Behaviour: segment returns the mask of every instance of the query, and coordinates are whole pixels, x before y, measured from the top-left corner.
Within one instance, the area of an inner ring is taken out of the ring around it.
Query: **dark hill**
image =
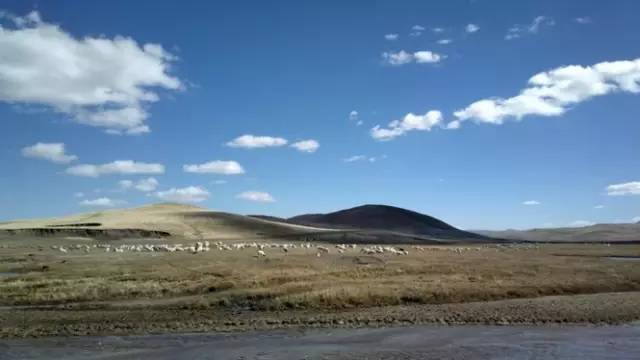
[[[484,236],[460,230],[436,218],[416,212],[396,207],[384,205],[364,205],[348,209],[325,214],[309,214],[297,216],[287,219],[287,222],[296,224],[320,227],[360,230],[372,230],[408,234],[440,239],[461,239],[478,240],[489,239]]]

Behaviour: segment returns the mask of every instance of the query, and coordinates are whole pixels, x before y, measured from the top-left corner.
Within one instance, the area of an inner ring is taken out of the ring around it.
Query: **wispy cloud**
[[[526,201],[525,201],[521,204],[528,206],[534,206],[542,204],[538,201],[534,200],[528,200]]]
[[[168,190],[164,191],[159,191],[153,194],[154,196],[164,201],[187,203],[194,203],[201,202],[206,200],[210,197],[210,193],[204,188],[199,186],[190,186],[182,188],[172,188]]]
[[[237,198],[249,201],[258,202],[268,203],[269,202],[275,202],[275,198],[270,194],[266,192],[258,191],[246,191],[237,195]]]
[[[518,24],[511,27],[507,32],[505,36],[505,40],[510,40],[519,38],[526,34],[534,34],[538,33],[541,28],[550,27],[555,26],[555,22],[552,18],[545,16],[536,16],[530,24],[522,25]]]
[[[92,199],[88,199],[82,200],[79,204],[83,206],[92,207],[114,207],[125,204],[126,202],[122,200],[115,200],[110,198],[104,197],[100,197],[102,198]]]
[[[215,174],[232,175],[244,174],[245,172],[242,166],[238,162],[229,160],[216,160],[201,164],[189,164],[183,165],[183,171],[190,173],[207,174],[211,173]]]
[[[399,66],[407,64],[414,62],[420,64],[433,64],[438,63],[445,59],[447,55],[438,54],[438,53],[426,50],[417,51],[413,53],[411,53],[401,50],[397,52],[384,52],[382,55],[384,62],[394,66]]]
[[[465,32],[468,33],[474,33],[480,30],[480,27],[476,24],[470,23],[465,26]]]
[[[397,40],[399,38],[399,34],[391,33],[389,34],[385,34],[384,37],[386,40],[393,41]]]
[[[592,19],[589,17],[577,17],[573,20],[577,23],[580,24],[588,24],[592,23]]]
[[[150,163],[138,162],[130,160],[118,160],[108,163],[99,165],[89,164],[83,164],[70,167],[66,169],[66,173],[77,176],[92,177],[98,177],[103,175],[118,174],[160,174],[164,173],[165,169],[164,165],[156,163]]]
[[[257,148],[274,147],[278,147],[283,146],[287,144],[287,140],[283,138],[279,137],[263,136],[256,136],[248,134],[237,137],[231,141],[227,142],[226,146],[237,148],[253,149]]]

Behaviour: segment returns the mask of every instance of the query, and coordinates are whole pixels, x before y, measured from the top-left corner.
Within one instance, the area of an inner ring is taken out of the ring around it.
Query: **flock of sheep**
[[[318,257],[333,251],[340,254],[350,250],[356,250],[358,246],[355,244],[339,244],[332,247],[308,243],[260,243],[256,242],[240,243],[230,243],[202,241],[187,245],[179,244],[123,244],[119,245],[103,244],[96,244],[92,245],[82,244],[76,244],[67,246],[57,245],[51,246],[51,249],[64,253],[72,251],[82,251],[89,254],[92,250],[101,250],[105,252],[113,252],[117,253],[132,252],[189,252],[195,254],[212,250],[225,251],[230,251],[248,249],[254,249],[257,257],[266,257],[269,251],[275,250],[286,253],[293,249],[307,249],[314,250]],[[390,246],[376,246],[362,247],[359,251],[364,254],[382,254],[409,255],[408,251],[402,248]]]
[[[103,244],[88,245],[84,244],[77,244],[68,246],[52,245],[51,249],[66,253],[73,251],[81,251],[88,253],[95,249],[110,252],[120,253],[129,252],[189,252],[195,254],[215,250],[222,251],[255,250],[254,257],[266,257],[269,252],[277,251],[286,253],[293,249],[311,249],[318,257],[333,252],[341,254],[347,251],[354,251],[359,247],[355,244],[340,244],[332,246],[313,244],[308,242],[300,243],[268,243],[260,242],[224,243],[219,241],[214,243],[207,241],[200,241],[189,245],[177,244],[123,244],[119,245]],[[367,255],[385,254],[400,255],[408,255],[409,251],[405,248],[392,246],[372,245],[360,247],[360,253]],[[410,248],[415,252],[434,251],[450,251],[460,254],[469,251],[479,251],[482,247],[461,247],[457,246],[439,247],[414,245]],[[517,247],[535,249],[539,245],[493,245],[498,250]]]

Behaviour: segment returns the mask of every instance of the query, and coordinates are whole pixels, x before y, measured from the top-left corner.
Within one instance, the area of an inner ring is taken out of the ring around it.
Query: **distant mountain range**
[[[640,224],[602,224],[580,228],[538,229],[523,231],[512,230],[502,231],[483,231],[473,232],[460,230],[436,218],[410,210],[384,205],[366,205],[324,214],[305,214],[286,219],[262,215],[248,216],[208,210],[197,206],[177,204],[156,204],[129,209],[117,209],[74,215],[60,218],[12,221],[0,223],[0,241],[4,236],[43,237],[82,237],[92,239],[147,238],[162,238],[166,240],[203,239],[226,241],[290,240],[317,241],[337,243],[372,243],[433,244],[506,242],[513,241],[590,242],[640,241]]]
[[[545,228],[526,230],[516,230],[492,231],[478,230],[474,232],[495,238],[526,241],[549,242],[627,242],[631,241],[640,242],[640,223],[619,223],[617,224],[599,224],[582,227]]]

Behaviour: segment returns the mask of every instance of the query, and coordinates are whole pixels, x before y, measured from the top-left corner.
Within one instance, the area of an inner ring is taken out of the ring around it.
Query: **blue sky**
[[[217,210],[289,216],[307,212],[325,212],[367,203],[386,203],[430,214],[462,228],[523,228],[631,221],[640,215],[640,30],[638,1],[459,1],[361,1],[355,2],[321,1],[156,2],[0,1],[2,31],[0,35],[0,163],[0,219],[40,217],[173,200],[188,201]]]

